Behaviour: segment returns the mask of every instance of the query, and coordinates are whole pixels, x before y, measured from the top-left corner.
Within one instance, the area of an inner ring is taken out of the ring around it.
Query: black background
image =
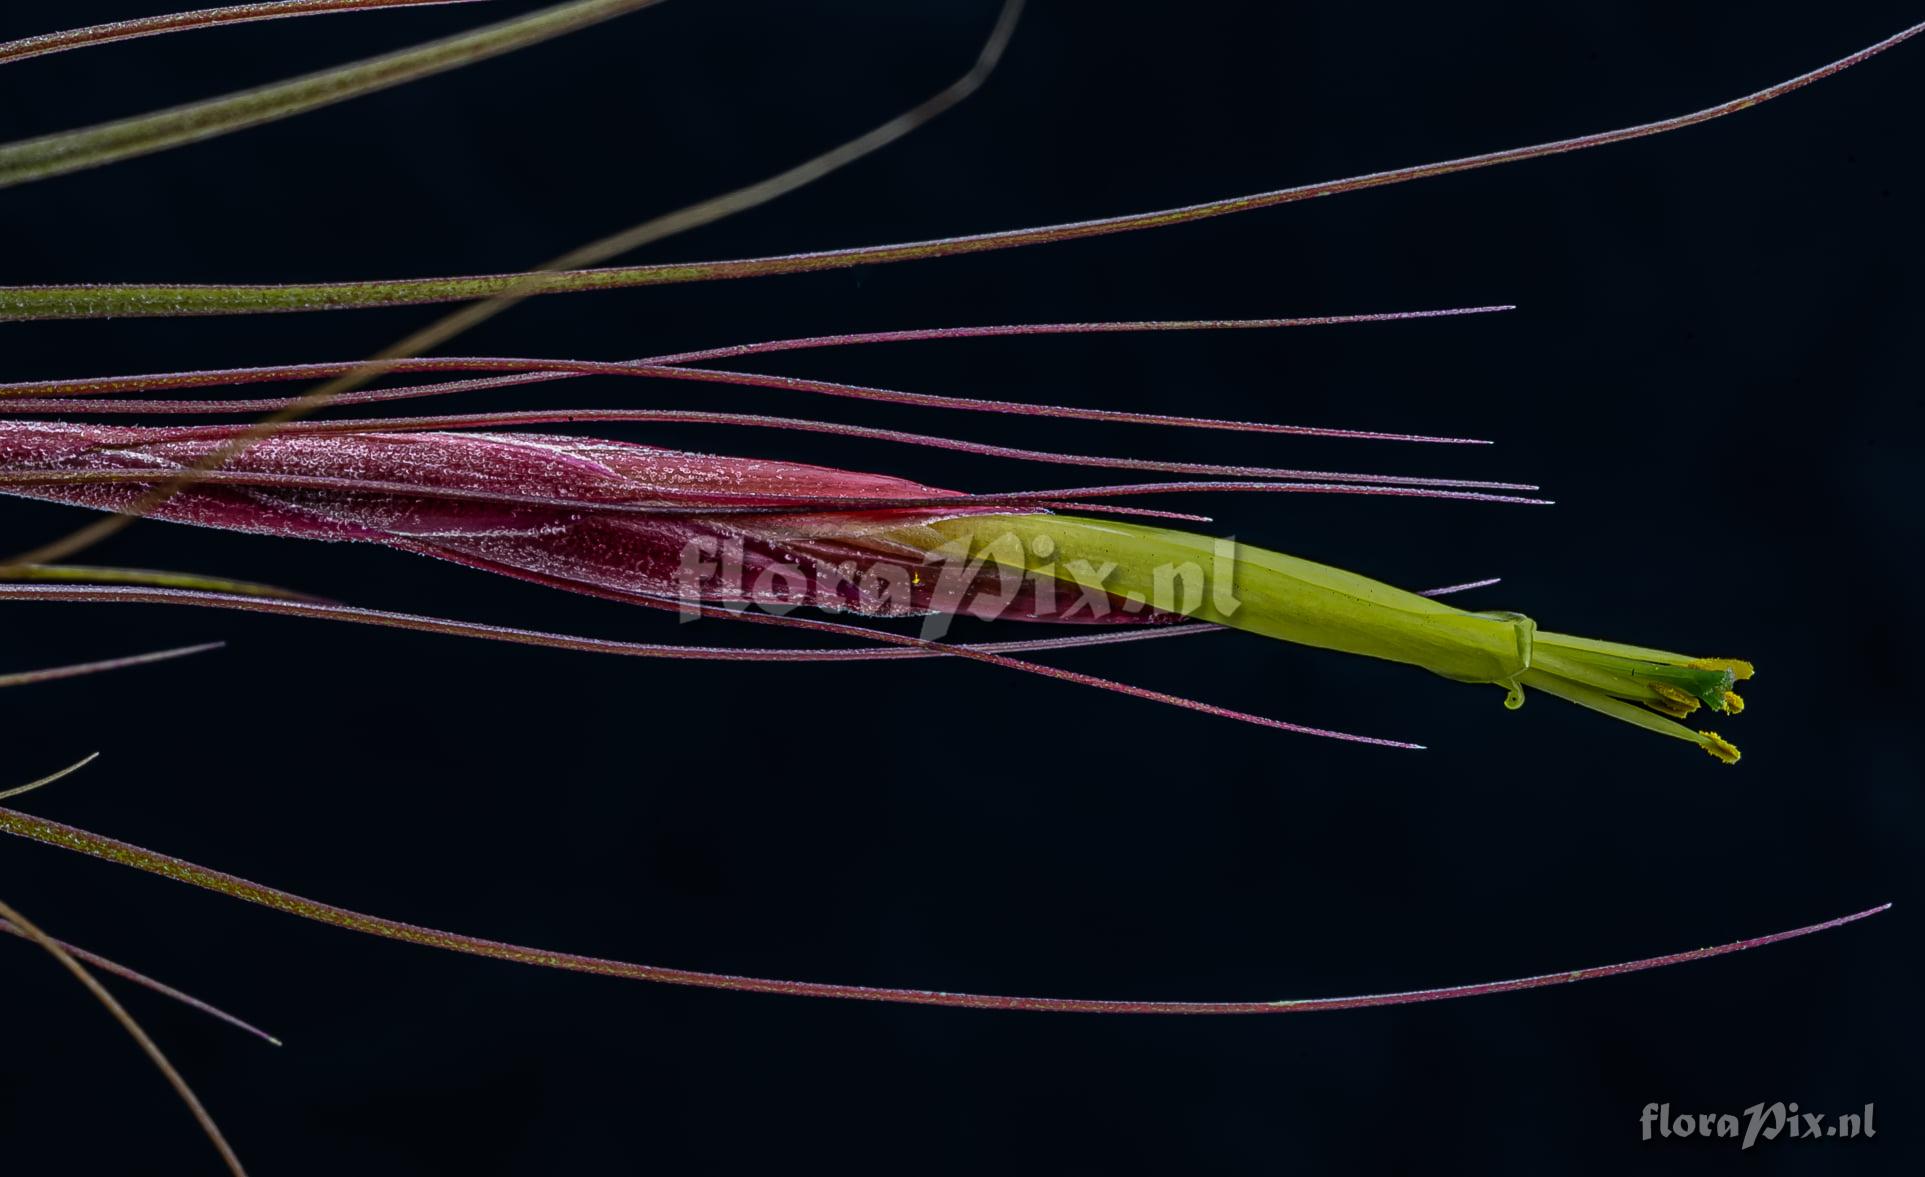
[[[752,666],[645,663],[271,619],[121,607],[8,606],[0,636],[8,669],[223,637],[229,648],[188,662],[6,694],[6,776],[25,780],[98,748],[101,762],[23,804],[32,810],[359,909],[522,943],[737,973],[1009,994],[1260,999],[1383,991],[1550,971],[1719,943],[1896,900],[1892,913],[1818,938],[1655,974],[1441,1005],[1262,1019],[1149,1019],[937,1011],[680,990],[480,961],[334,931],[21,842],[0,847],[0,894],[53,931],[262,1021],[289,1041],[278,1052],[143,993],[129,996],[259,1173],[690,1171],[826,1163],[849,1169],[1566,1170],[1916,1171],[1919,1076],[1918,461],[1925,45],[1914,44],[1768,107],[1662,139],[1117,239],[823,275],[548,299],[515,310],[455,350],[607,359],[821,331],[1040,320],[1340,313],[1515,301],[1502,318],[1280,332],[951,342],[777,356],[765,368],[935,392],[1491,437],[1493,449],[1445,449],[1023,421],[688,386],[588,381],[474,398],[475,406],[705,405],[836,417],[1036,446],[1543,482],[1555,508],[1324,498],[1194,499],[1220,531],[1413,586],[1504,576],[1465,604],[1528,611],[1550,628],[1758,661],[1749,715],[1718,725],[1746,751],[1740,768],[1542,697],[1508,714],[1495,690],[1239,635],[1058,656],[1065,664],[1291,719],[1424,741],[1410,754],[1289,737],[972,665]],[[738,256],[943,235],[1148,209],[1599,130],[1707,106],[1842,56],[1920,16],[1915,4],[1162,5],[1038,3],[985,91],[913,138],[781,202],[648,250],[654,260]],[[509,58],[225,140],[0,193],[0,281],[341,279],[512,269],[797,161],[924,98],[968,64],[994,4],[675,2]],[[0,1171],[211,1172],[216,1161],[150,1068],[77,986],[28,946],[0,944]],[[0,70],[0,135],[14,139],[199,97],[438,35],[529,3],[260,25],[77,53]],[[257,578],[372,605],[650,640],[767,641],[493,580],[406,556],[141,524],[89,558]],[[5,379],[364,356],[433,315],[412,310],[317,316],[0,327]],[[687,428],[609,433],[691,447],[821,461],[987,491],[1074,473],[837,439]],[[1639,1142],[1641,1106],[1733,1113],[1763,1099],[1833,1113],[1878,1104],[1874,1141]],[[152,11],[153,3],[6,4],[0,37]],[[84,521],[75,511],[11,502],[0,513],[8,552]]]

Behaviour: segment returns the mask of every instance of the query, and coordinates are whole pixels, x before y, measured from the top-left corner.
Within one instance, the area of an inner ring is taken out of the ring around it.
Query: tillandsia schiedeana
[[[693,454],[621,442],[556,435],[448,431],[444,422],[400,419],[290,423],[147,509],[153,518],[294,538],[367,541],[565,588],[652,603],[818,609],[880,617],[924,615],[1143,625],[1194,619],[1278,639],[1412,664],[1454,680],[1503,686],[1508,707],[1521,705],[1526,685],[1698,745],[1729,763],[1739,755],[1723,738],[1676,722],[1701,707],[1733,713],[1742,707],[1732,685],[1752,672],[1745,662],[1706,659],[1541,631],[1524,614],[1476,612],[1298,557],[1129,519],[1079,517],[1050,507],[1077,499],[1198,488],[1196,483],[1129,484],[971,496],[890,477],[790,463]],[[206,459],[247,427],[132,428],[0,420],[0,490],[120,513]],[[1271,479],[1214,486],[1257,491],[1384,494],[1530,503],[1519,484],[1192,465],[1184,473]],[[556,414],[497,415],[492,425],[554,419]]]
[[[1551,633],[1523,614],[1462,610],[1440,599],[1459,586],[1416,593],[1309,560],[1170,525],[1198,518],[1115,501],[1166,493],[1365,494],[1535,507],[1537,487],[1516,483],[1070,454],[820,421],[691,410],[591,410],[307,420],[321,411],[598,375],[722,384],[991,414],[1439,445],[1468,440],[942,396],[714,368],[717,361],[810,348],[1009,335],[1329,326],[1500,311],[1502,307],[1289,319],[1072,323],[888,331],[780,340],[617,362],[425,355],[520,300],[543,295],[786,274],[974,253],[1148,229],[1620,142],[1692,126],[1782,96],[1914,37],[1924,24],[1796,78],[1687,115],[1577,138],[1147,213],[933,240],[713,262],[605,266],[621,254],[778,197],[901,137],[978,89],[1008,45],[1021,5],[1006,3],[974,67],[923,104],[862,136],[759,183],[645,222],[528,271],[463,277],[272,285],[140,284],[0,287],[0,321],[222,315],[453,303],[465,306],[371,360],[0,384],[0,492],[111,513],[110,518],[0,562],[0,601],[176,604],[379,625],[609,654],[676,659],[827,661],[946,658],[984,662],[1281,729],[1401,748],[1416,745],[1273,720],[1019,658],[1024,653],[1233,630],[1418,666],[1446,678],[1497,687],[1513,709],[1536,689],[1737,761],[1737,750],[1717,733],[1682,723],[1700,710],[1736,714],[1750,664]],[[828,648],[650,645],[369,609],[233,579],[71,564],[71,558],[140,516],[280,537],[373,543],[543,585],[664,610],[837,635],[857,643]],[[320,903],[52,821],[0,808],[0,830],[341,927],[422,945],[569,970],[726,989],[1009,1010],[1156,1013],[1301,1012],[1426,1001],[1552,985],[1734,952],[1858,920],[1882,907],[1787,932],[1623,964],[1441,989],[1298,1001],[1129,1001],[1015,997],[772,980],[617,962],[437,931]],[[648,8],[660,0],[576,0],[405,51],[170,110],[0,146],[0,189],[228,134],[436,74]],[[900,477],[790,462],[696,454],[592,436],[510,431],[528,427],[656,423],[751,427],[830,434],[1069,467],[1167,475],[1166,480],[967,494]],[[281,0],[120,22],[0,44],[0,65],[138,37],[287,17],[479,0]],[[186,1084],[82,962],[198,1005],[182,993],[57,941],[1,903],[0,928],[41,943],[96,992],[168,1075],[237,1173],[240,1164]],[[961,615],[1075,625],[1075,634],[984,643],[947,641],[946,619]],[[325,381],[303,396],[253,399],[156,399],[169,391],[297,380]],[[199,646],[0,677],[0,687],[120,669],[200,651]],[[109,414],[255,416],[254,424],[105,426],[80,420]],[[462,379],[411,387],[368,387],[385,376],[452,372]],[[854,624],[837,616],[921,620],[917,633]],[[72,768],[0,793],[3,800],[53,782]]]

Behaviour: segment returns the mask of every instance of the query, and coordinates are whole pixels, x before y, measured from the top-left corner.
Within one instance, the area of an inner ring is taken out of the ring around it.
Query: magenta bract
[[[915,523],[968,514],[1011,513],[1009,505],[974,506],[970,496],[893,477],[783,461],[704,455],[616,441],[536,434],[338,432],[284,435],[259,440],[161,501],[145,504],[153,488],[209,461],[234,434],[225,428],[137,428],[0,420],[0,473],[17,480],[0,488],[8,493],[107,511],[141,510],[157,519],[281,537],[370,542],[585,592],[721,604],[800,605],[878,616],[968,610],[978,591],[936,599],[929,552],[888,535]],[[1026,587],[1014,597],[990,569],[979,592],[997,594],[997,616],[1018,619],[1141,622],[1145,616],[1070,614],[1074,599],[1038,601]],[[955,505],[868,510],[815,509],[811,500],[954,499]]]

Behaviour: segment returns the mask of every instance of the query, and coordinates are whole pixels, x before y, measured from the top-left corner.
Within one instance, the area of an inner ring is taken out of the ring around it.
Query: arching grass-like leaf
[[[0,44],[0,66],[61,52],[174,33],[305,16],[409,7],[421,7],[486,2],[482,0],[270,0],[248,3],[117,21],[28,37]]]
[[[246,91],[83,129],[62,132],[0,146],[0,188],[76,172],[265,124],[475,63],[583,29],[654,4],[662,0],[573,0],[518,18],[408,49]]]
[[[900,243],[711,262],[669,263],[595,269],[309,284],[242,285],[136,284],[0,287],[0,319],[26,319],[212,315],[334,310],[554,294],[801,273],[961,255],[1153,229],[1323,197],[1589,149],[1688,128],[1765,103],[1854,66],[1925,31],[1921,22],[1866,48],[1801,75],[1697,111],[1652,122],[1550,142],[1162,210],[1013,230]],[[5,153],[0,150],[0,178],[4,178]]]
[[[555,969],[695,987],[798,996],[961,1008],[1039,1012],[1160,1015],[1206,1015],[1307,1013],[1430,1002],[1542,988],[1692,962],[1777,943],[1850,924],[1888,910],[1890,903],[1798,928],[1717,945],[1609,965],[1580,968],[1506,980],[1391,993],[1323,998],[1244,1001],[1192,1000],[1174,1001],[1024,997],[758,978],[618,961],[495,941],[401,922],[320,902],[64,824],[0,808],[0,832],[115,863],[313,921],[405,943]]]

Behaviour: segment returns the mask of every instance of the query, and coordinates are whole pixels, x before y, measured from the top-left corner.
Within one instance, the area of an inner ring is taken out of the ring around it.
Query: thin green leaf
[[[74,773],[90,764],[101,755],[97,752],[89,754],[78,761],[64,768],[23,785],[0,791],[0,800],[15,798],[56,782]]]
[[[271,0],[132,19],[37,35],[0,44],[0,66],[50,54],[166,34],[302,16],[403,7],[419,7],[480,2],[484,0]]]
[[[134,585],[300,601],[312,601],[320,598],[275,586],[227,578],[168,571],[80,565],[26,564],[0,569],[0,580],[41,583],[113,585]]]
[[[539,269],[536,274],[600,262],[618,254],[753,207],[804,186],[904,136],[974,93],[998,63],[1019,21],[1025,0],[1006,0],[997,21],[973,65],[962,77],[919,105],[871,131],[763,181],[700,202],[581,247]],[[414,356],[452,339],[515,304],[528,293],[524,280],[511,281],[482,301],[448,314],[378,354],[376,361]],[[193,469],[121,514],[94,522],[13,560],[0,562],[0,574],[12,565],[53,563],[64,560],[129,526],[131,522],[193,480]],[[364,365],[337,377],[262,420],[253,431],[236,439],[203,463],[210,469],[273,431],[278,424],[307,415],[370,381],[376,371]]]
[[[60,823],[0,808],[0,832],[133,868],[323,924],[412,944],[548,968],[695,987],[811,997],[976,1009],[1119,1014],[1270,1014],[1316,1012],[1429,1002],[1547,987],[1707,959],[1839,927],[1885,911],[1889,904],[1788,931],[1646,959],[1498,981],[1410,991],[1327,998],[1244,1001],[1155,1001],[1008,996],[757,978],[611,960],[501,942],[405,923],[330,905]]]
[[[137,655],[25,672],[0,675],[0,688],[38,684],[156,663],[220,648],[225,643],[213,642]],[[0,793],[0,797],[10,796],[12,793]]]
[[[0,146],[0,188],[75,172],[268,123],[455,69],[548,40],[660,2],[656,0],[576,0],[521,17],[405,50],[238,93],[100,125]]]
[[[1541,144],[1151,212],[999,232],[904,243],[715,262],[674,263],[566,271],[314,284],[244,285],[126,284],[47,287],[0,287],[0,320],[134,316],[159,317],[333,310],[553,294],[800,273],[976,253],[1158,228],[1306,200],[1588,149],[1683,129],[1764,103],[1835,74],[1925,32],[1925,21],[1842,59],[1764,89],[1698,111],[1653,122]]]
[[[20,934],[39,945],[52,956],[82,984],[136,1042],[172,1087],[216,1149],[234,1177],[247,1177],[243,1165],[203,1103],[153,1039],[123,1006],[62,943],[49,936],[10,905],[0,900],[0,919],[12,924]]]

